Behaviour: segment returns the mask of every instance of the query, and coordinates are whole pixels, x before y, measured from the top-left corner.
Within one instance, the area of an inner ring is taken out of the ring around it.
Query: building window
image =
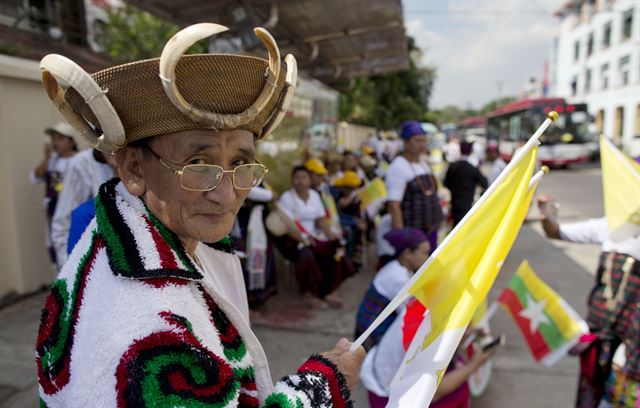
[[[609,65],[608,63],[601,65],[601,73],[602,89],[604,90],[608,89],[609,85]]]
[[[615,109],[614,132],[614,141],[619,145],[622,139],[624,123],[624,107],[620,106]]]
[[[571,94],[572,96],[576,96],[577,92],[577,80],[578,82],[577,76],[574,76],[572,79],[570,86],[571,86]]]
[[[591,73],[592,73],[591,69],[586,69],[585,72],[585,93],[589,93],[591,90]]]
[[[622,39],[625,40],[630,38],[631,37],[633,21],[633,9],[629,9],[623,14],[622,33]]]
[[[574,45],[574,61],[578,61],[579,59],[580,49],[580,45],[579,41],[576,41]]]
[[[629,84],[630,68],[629,70],[630,62],[630,56],[628,55],[619,59],[619,66],[620,84],[621,86],[625,86]]]
[[[593,32],[589,34],[587,42],[587,56],[591,56],[593,52],[594,40],[594,34]]]
[[[603,48],[608,48],[611,44],[611,38],[612,24],[613,23],[609,22],[604,26],[603,35],[603,45],[602,43]]]

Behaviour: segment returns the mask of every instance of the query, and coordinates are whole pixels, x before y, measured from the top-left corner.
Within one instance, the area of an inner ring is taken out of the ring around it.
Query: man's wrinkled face
[[[145,191],[142,196],[150,211],[167,227],[175,233],[185,242],[192,240],[212,243],[218,241],[230,233],[237,213],[250,190],[239,190],[234,188],[231,173],[225,173],[219,185],[211,191],[189,191],[181,187],[180,176],[162,164],[158,158],[143,148],[141,169],[144,179]],[[245,130],[227,130],[216,132],[209,130],[191,130],[156,137],[148,142],[148,147],[170,166],[177,169],[189,164],[215,164],[229,171],[242,164],[255,163],[255,151],[253,134]]]

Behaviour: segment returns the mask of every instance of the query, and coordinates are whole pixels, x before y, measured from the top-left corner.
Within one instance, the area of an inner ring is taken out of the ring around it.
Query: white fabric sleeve
[[[58,200],[51,224],[51,238],[56,254],[56,259],[59,267],[63,265],[67,257],[67,245],[70,227],[70,218],[71,212],[90,197],[92,192],[91,187],[83,178],[83,174],[86,170],[76,163],[83,163],[82,162],[72,162],[68,171],[63,180],[63,188],[59,195]]]
[[[257,202],[270,202],[273,198],[273,192],[263,187],[258,186],[251,189],[247,197],[249,200]]]
[[[367,390],[371,391],[380,396],[388,396],[391,383],[402,363],[405,353],[402,342],[402,325],[406,308],[404,305],[395,319],[376,346],[368,352],[361,368],[360,377],[362,384]]]
[[[608,235],[608,227],[606,218],[589,219],[585,221],[559,225],[559,230],[561,239],[569,242],[591,244],[602,244]]]
[[[402,169],[397,165],[389,168],[385,178],[385,182],[388,194],[387,199],[389,201],[402,201],[404,196],[405,191],[407,182],[401,171]]]
[[[279,208],[285,212],[287,216],[288,216],[293,219],[294,217],[293,210],[294,206],[293,202],[294,198],[291,192],[288,190],[283,193],[280,197],[279,201],[278,201],[280,205]]]

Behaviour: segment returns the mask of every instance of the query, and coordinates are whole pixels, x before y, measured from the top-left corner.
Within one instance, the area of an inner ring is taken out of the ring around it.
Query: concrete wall
[[[0,55],[0,230],[0,299],[13,292],[20,294],[31,292],[46,284],[50,284],[55,277],[56,271],[50,264],[44,244],[44,210],[42,205],[44,192],[44,185],[30,185],[27,173],[43,159],[43,144],[46,140],[43,129],[63,119],[47,97],[40,83],[39,62]]]

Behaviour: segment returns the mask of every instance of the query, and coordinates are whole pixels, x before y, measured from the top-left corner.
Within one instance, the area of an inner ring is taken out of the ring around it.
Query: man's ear
[[[143,165],[143,152],[141,148],[129,146],[127,146],[116,153],[116,163],[118,175],[129,192],[130,193],[135,196],[142,196],[146,191],[146,186],[144,178]]]

